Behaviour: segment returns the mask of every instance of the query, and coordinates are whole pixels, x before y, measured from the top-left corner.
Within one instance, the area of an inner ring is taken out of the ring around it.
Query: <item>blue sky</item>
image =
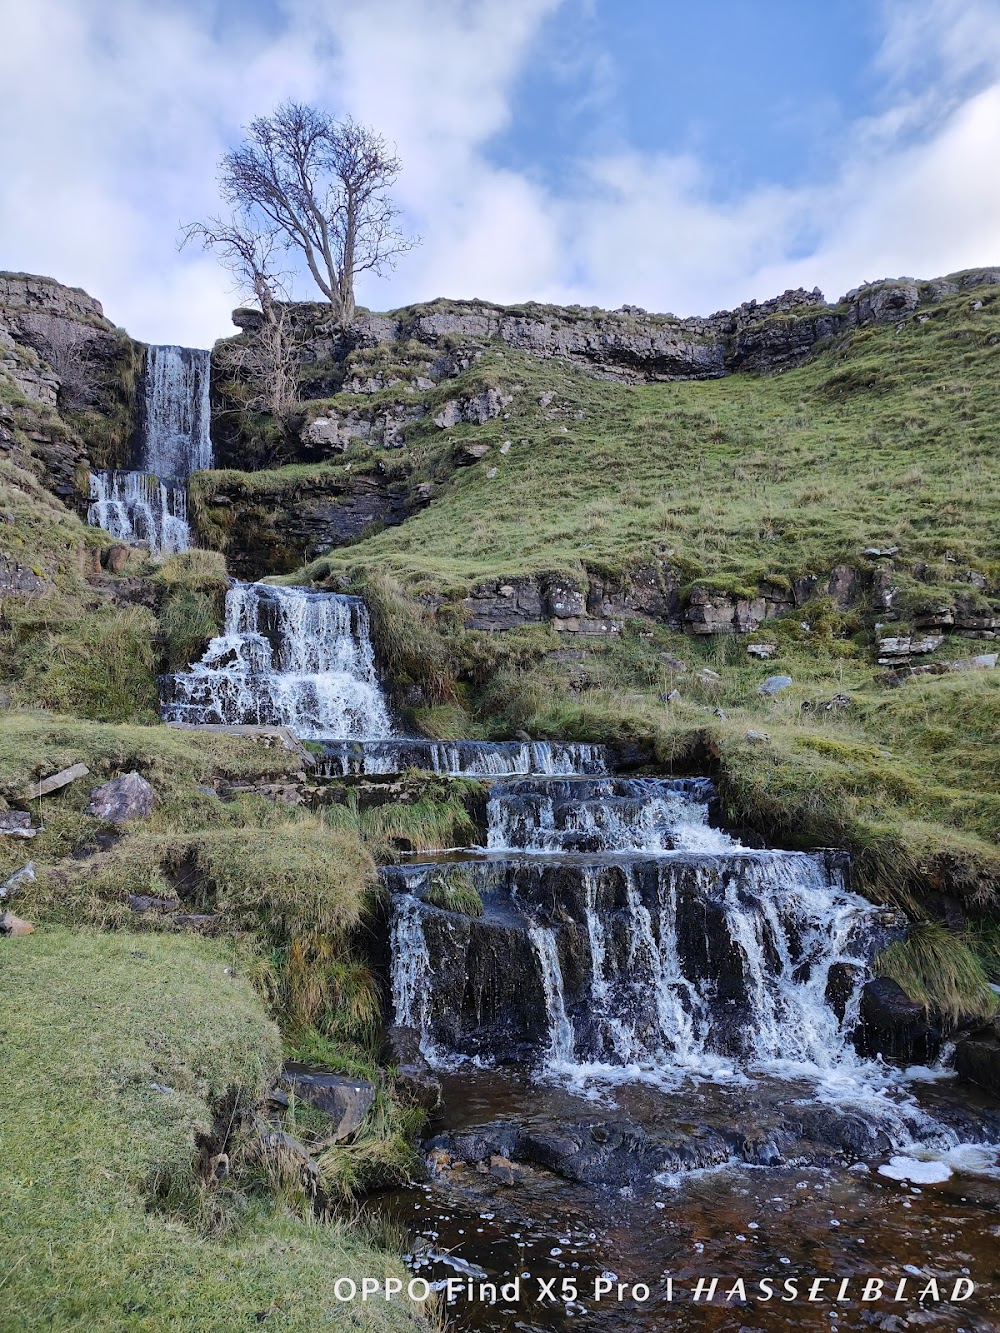
[[[423,242],[388,279],[363,282],[359,298],[378,309],[442,295],[516,301],[533,299],[702,313],[799,286],[820,286],[832,299],[864,280],[906,274],[928,276],[1000,259],[1000,0],[499,0],[158,0],[1,0],[0,80],[8,129],[0,140],[0,267],[47,273],[93,292],[111,317],[145,339],[203,345],[231,331],[228,315],[237,295],[210,256],[176,248],[178,225],[216,210],[215,166],[249,119],[291,96],[369,121],[397,144],[405,166],[396,195]]]

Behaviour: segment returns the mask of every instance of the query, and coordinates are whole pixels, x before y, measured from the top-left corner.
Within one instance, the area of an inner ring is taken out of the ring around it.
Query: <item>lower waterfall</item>
[[[360,598],[260,583],[237,583],[227,594],[224,632],[210,642],[201,660],[188,671],[161,677],[161,715],[165,721],[233,725],[257,724],[290,726],[301,737],[390,737],[394,731],[388,707],[378,679],[366,607]]]
[[[424,1057],[444,1068],[462,1060],[501,1066],[510,1060],[578,1088],[644,1083],[674,1091],[691,1081],[750,1087],[760,1078],[808,1082],[817,1101],[861,1119],[898,1149],[930,1144],[947,1152],[960,1140],[915,1105],[898,1070],[859,1055],[853,1043],[861,995],[874,955],[902,933],[896,914],[868,903],[849,888],[847,860],[841,854],[750,850],[709,822],[714,788],[704,779],[668,780],[603,776],[509,778],[492,783],[484,854],[454,864],[421,857],[382,872],[394,903],[392,987],[396,1024],[417,1031]],[[478,891],[485,907],[481,917],[468,918],[426,902],[430,889],[459,877]]]
[[[154,475],[142,472],[106,470],[90,472],[90,502],[86,519],[90,525],[102,528],[118,541],[147,546],[150,551],[161,554],[172,554],[188,549],[191,543],[186,508],[187,494],[185,485],[167,485]]]

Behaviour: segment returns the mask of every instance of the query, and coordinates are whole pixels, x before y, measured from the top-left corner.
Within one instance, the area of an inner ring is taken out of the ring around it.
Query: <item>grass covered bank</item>
[[[0,1054],[4,1075],[0,1091],[0,1325],[5,1329],[185,1330],[226,1333],[261,1323],[280,1330],[411,1330],[426,1327],[413,1308],[393,1303],[345,1309],[333,1299],[332,1284],[337,1276],[403,1276],[405,1270],[354,1229],[302,1219],[247,1171],[208,1192],[196,1172],[196,1136],[210,1132],[214,1112],[230,1089],[253,1101],[280,1063],[280,1036],[247,981],[227,971],[232,959],[228,946],[187,937],[74,931],[51,927],[26,938],[2,941],[3,995]]]

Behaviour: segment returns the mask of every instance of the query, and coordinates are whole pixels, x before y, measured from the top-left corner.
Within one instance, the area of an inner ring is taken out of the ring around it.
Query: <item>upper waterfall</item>
[[[143,384],[142,457],[140,470],[151,473],[162,481],[185,478],[194,471],[211,467],[213,460],[210,432],[210,351],[168,345],[149,347]]]
[[[388,737],[394,733],[389,712],[377,675],[366,607],[360,598],[252,582],[236,585],[227,593],[225,632],[211,641],[202,659],[190,671],[161,678],[163,720],[210,724],[272,724],[292,726],[298,736],[343,738]]]
[[[147,546],[153,553],[166,554],[187,549],[192,544],[186,514],[186,478],[194,471],[212,467],[213,459],[210,431],[210,351],[169,345],[148,347],[142,386],[137,467],[133,470],[93,470],[90,475],[89,524],[105,528],[118,540]]]

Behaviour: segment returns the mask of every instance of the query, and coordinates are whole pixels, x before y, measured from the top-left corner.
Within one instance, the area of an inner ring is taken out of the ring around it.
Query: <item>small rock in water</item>
[[[774,675],[766,679],[758,688],[757,692],[762,695],[767,696],[774,696],[792,685],[793,682],[791,677],[786,675]]]
[[[923,1184],[942,1183],[951,1177],[953,1171],[946,1163],[939,1161],[925,1161],[901,1155],[890,1157],[889,1163],[878,1166],[878,1174],[893,1180]]]

